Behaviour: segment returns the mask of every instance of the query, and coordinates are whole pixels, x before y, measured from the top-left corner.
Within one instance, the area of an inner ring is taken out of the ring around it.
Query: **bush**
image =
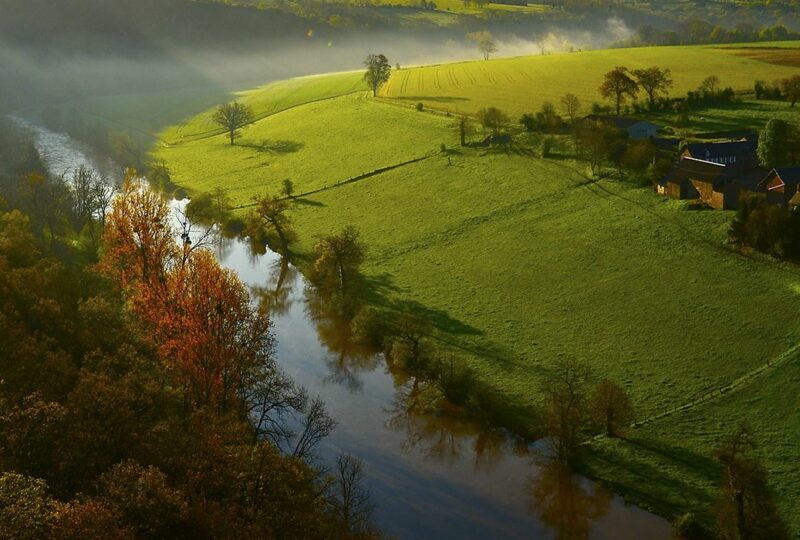
[[[536,120],[533,114],[529,113],[525,113],[520,117],[519,122],[524,127],[527,132],[533,132],[536,125]]]
[[[452,356],[445,361],[439,363],[438,368],[438,372],[437,383],[443,395],[450,403],[460,406],[465,404],[470,397],[475,381],[472,373],[462,362],[458,362],[458,364]]]
[[[710,537],[697,516],[693,513],[689,512],[684,514],[676,519],[673,523],[673,532],[678,539],[685,540],[703,540]]]
[[[424,109],[424,105],[422,102],[418,102],[416,105],[416,110],[420,112],[422,112]]]

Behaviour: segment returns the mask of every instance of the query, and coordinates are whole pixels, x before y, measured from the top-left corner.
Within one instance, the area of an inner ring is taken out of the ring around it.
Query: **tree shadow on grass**
[[[261,153],[286,154],[298,152],[305,147],[304,143],[296,141],[284,140],[277,140],[273,141],[267,140],[263,140],[260,144],[248,143],[240,143],[239,146],[253,149]]]
[[[292,198],[292,202],[299,205],[315,207],[323,207],[326,205],[321,202],[306,198],[297,197]]]
[[[685,511],[686,507],[707,508],[713,503],[713,496],[700,484],[716,485],[720,477],[720,465],[709,456],[702,455],[687,449],[645,438],[632,437],[624,440],[641,458],[634,457],[635,467],[630,458],[597,446],[592,446],[587,456],[589,469],[599,470],[626,471],[622,474],[612,473],[611,477],[603,476],[603,483],[615,493],[619,493],[632,502],[652,508],[663,514],[675,514]],[[673,475],[670,471],[673,467],[664,467],[664,462],[672,465],[682,473]],[[655,482],[657,489],[651,489]]]
[[[386,310],[396,316],[406,313],[412,313],[427,320],[434,329],[433,339],[451,348],[477,356],[489,358],[499,365],[512,366],[513,355],[507,348],[495,342],[481,330],[453,317],[445,311],[433,308],[416,301],[405,300],[396,298],[399,293],[407,292],[395,285],[390,275],[385,273],[377,276],[364,277],[362,290],[363,298],[367,303]]]

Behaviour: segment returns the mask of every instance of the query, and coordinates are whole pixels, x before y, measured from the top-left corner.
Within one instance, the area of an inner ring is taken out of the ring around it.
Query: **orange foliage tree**
[[[104,237],[104,252],[99,268],[121,288],[142,326],[142,333],[159,351],[169,370],[184,389],[187,403],[196,407],[212,407],[223,413],[237,406],[244,408],[243,396],[258,380],[274,370],[272,355],[273,343],[268,314],[251,305],[248,292],[235,273],[221,268],[211,252],[204,249],[193,249],[187,239],[178,241],[175,227],[171,224],[169,204],[131,174],[112,207]]]

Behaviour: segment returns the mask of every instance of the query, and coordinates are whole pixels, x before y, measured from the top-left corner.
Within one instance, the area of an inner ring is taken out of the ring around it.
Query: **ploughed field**
[[[243,214],[253,194],[279,193],[284,179],[292,179],[299,197],[291,212],[301,255],[309,255],[317,238],[351,224],[359,228],[368,251],[365,269],[374,302],[391,308],[402,300],[415,300],[436,325],[436,340],[461,354],[480,379],[502,394],[514,412],[508,423],[524,427],[540,397],[542,374],[564,354],[589,362],[598,377],[617,379],[631,393],[639,421],[697,402],[630,432],[628,440],[594,440],[587,465],[590,472],[636,502],[667,515],[708,506],[720,474],[708,456],[721,437],[744,418],[752,424],[786,517],[800,530],[800,421],[798,417],[800,372],[793,349],[800,335],[800,268],[763,257],[737,254],[725,245],[730,212],[691,211],[683,203],[659,199],[651,190],[611,180],[588,181],[584,165],[566,156],[541,160],[521,146],[509,151],[459,147],[455,118],[436,111],[417,112],[404,104],[421,102],[441,110],[468,112],[492,105],[514,114],[538,109],[540,103],[572,90],[587,104],[594,100],[603,73],[615,65],[672,67],[676,94],[695,87],[709,73],[738,90],[750,88],[755,79],[773,80],[787,75],[792,68],[748,58],[720,48],[678,47],[588,52],[405,69],[394,75],[379,99],[370,98],[357,72],[274,83],[236,96],[252,106],[259,119],[232,148],[210,119],[210,110],[161,133],[154,157],[168,163],[175,183],[195,194],[223,186]],[[746,104],[717,112],[719,117],[757,126],[788,104],[764,104],[765,110],[751,113]],[[707,398],[708,393],[745,377],[733,390]],[[770,360],[779,366],[758,372]],[[438,150],[442,142],[450,149],[446,156]]]

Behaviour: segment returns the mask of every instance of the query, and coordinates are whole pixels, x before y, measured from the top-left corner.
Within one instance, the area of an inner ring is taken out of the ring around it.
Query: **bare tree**
[[[387,82],[391,75],[391,67],[387,58],[382,54],[369,54],[363,63],[366,68],[364,79],[369,85],[373,92],[373,97],[376,97],[379,88]]]
[[[369,531],[371,515],[374,509],[369,490],[364,485],[363,463],[356,457],[342,452],[337,458],[334,472],[335,480],[332,486],[331,503],[342,523],[343,528],[350,534],[358,534]]]
[[[576,95],[571,93],[566,93],[561,99],[561,103],[564,110],[571,122],[574,126],[579,111],[581,106],[580,100]]]
[[[481,31],[477,32],[467,33],[466,38],[471,41],[475,42],[479,50],[482,54],[485,60],[489,59],[491,54],[495,53],[498,49],[497,44],[492,34],[488,31]]]
[[[302,429],[291,453],[292,456],[307,460],[310,459],[312,451],[320,441],[332,433],[338,423],[328,415],[323,402],[320,398],[314,398],[304,409],[304,415],[301,421],[301,425]]]
[[[231,102],[220,106],[213,115],[213,121],[225,129],[228,134],[231,146],[235,144],[235,139],[239,134],[241,129],[253,122],[253,114],[251,108],[245,105],[237,102]]]
[[[587,400],[590,371],[587,365],[573,359],[558,360],[542,389],[546,397],[544,414],[546,435],[546,439],[557,459],[567,461],[574,457],[586,431],[588,416]]]
[[[477,114],[479,120],[484,127],[493,131],[493,133],[497,133],[501,128],[509,122],[508,116],[496,107],[481,108]]]
[[[618,66],[606,74],[603,82],[599,89],[601,96],[607,99],[613,99],[616,107],[616,115],[619,116],[621,111],[621,106],[625,101],[627,97],[634,98],[638,91],[638,84],[629,76],[627,67],[622,66]]]

